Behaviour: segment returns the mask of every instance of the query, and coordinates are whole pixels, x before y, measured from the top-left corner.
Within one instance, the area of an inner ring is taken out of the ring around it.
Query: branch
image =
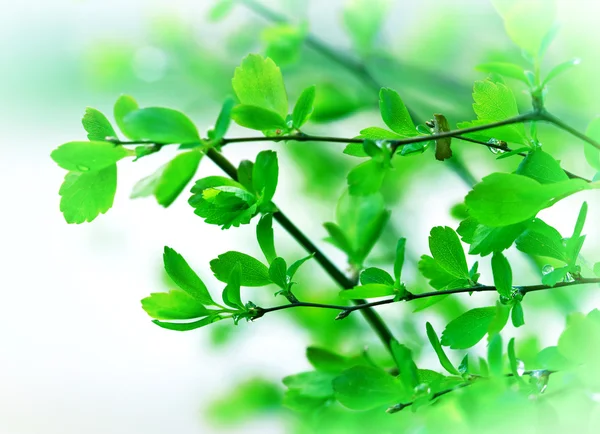
[[[267,308],[258,308],[259,315],[257,318],[267,313],[282,310],[300,307],[332,309],[341,311],[337,319],[342,319],[349,315],[351,312],[363,309],[370,309],[374,307],[399,302],[407,302],[420,299],[456,294],[479,292],[497,292],[496,286],[484,285],[469,287],[427,292],[426,293],[416,294],[409,293],[404,297],[398,300],[395,297],[368,303],[366,303],[362,300],[354,306],[332,305],[315,303],[301,302]],[[519,293],[523,295],[532,292],[548,290],[554,288],[566,287],[579,285],[600,283],[600,278],[583,278],[570,282],[560,282],[553,286],[544,285],[514,286]]]
[[[298,227],[293,224],[283,212],[278,211],[273,214],[274,219],[308,252],[314,254],[315,259],[332,279],[338,283],[344,289],[352,289],[356,284],[343,273],[312,243],[308,237],[302,233]],[[388,350],[391,350],[391,344],[395,339],[390,330],[378,314],[372,309],[368,307],[364,307],[360,310],[367,321],[375,331]],[[208,157],[231,178],[237,181],[237,169],[222,154],[211,148],[207,153]],[[366,300],[355,300],[356,305],[366,305]]]

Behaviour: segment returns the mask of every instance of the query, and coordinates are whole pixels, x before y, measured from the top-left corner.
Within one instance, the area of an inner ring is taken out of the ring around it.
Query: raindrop
[[[542,269],[542,275],[546,275],[553,272],[554,271],[554,267],[552,265],[546,264]]]
[[[575,280],[570,272],[567,272],[563,280],[563,282],[574,282]]]
[[[494,138],[490,138],[487,143],[492,145],[501,146],[505,146],[505,142],[499,140]],[[498,154],[507,152],[507,151],[494,147],[488,147],[489,150],[494,154]]]
[[[525,365],[523,361],[521,360],[517,360],[517,372],[519,376],[522,376],[524,374],[525,370]]]
[[[414,388],[414,392],[416,396],[426,396],[430,394],[431,393],[431,389],[427,383],[422,383],[420,384]]]

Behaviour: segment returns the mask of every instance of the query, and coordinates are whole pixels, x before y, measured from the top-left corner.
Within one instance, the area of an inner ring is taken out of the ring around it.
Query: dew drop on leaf
[[[554,267],[552,265],[546,264],[542,269],[542,275],[546,275],[554,271]]]
[[[521,360],[517,360],[517,371],[518,375],[522,376],[524,374],[525,370],[525,365],[523,361]]]
[[[487,143],[490,144],[498,146],[504,146],[506,142],[503,142],[497,139],[493,138],[490,138]],[[507,151],[498,148],[492,147],[488,147],[489,150],[494,154],[499,154],[507,152]]]

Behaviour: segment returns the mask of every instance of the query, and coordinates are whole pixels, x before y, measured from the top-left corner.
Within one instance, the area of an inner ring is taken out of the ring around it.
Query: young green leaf
[[[338,373],[350,367],[351,360],[348,358],[323,348],[313,347],[307,347],[306,354],[308,360],[313,367],[318,370],[327,372]]]
[[[243,303],[241,299],[240,289],[242,269],[239,262],[234,265],[229,276],[228,282],[226,286],[223,291],[222,295],[223,301],[226,305],[235,309],[244,309]]]
[[[117,162],[128,155],[128,150],[121,146],[117,146],[109,142],[101,141],[90,141],[88,142],[69,142],[60,146],[51,153],[51,157],[59,166],[68,171],[81,172],[91,172],[101,170],[107,167],[112,166]]]
[[[276,251],[274,243],[274,238],[272,225],[273,217],[270,213],[262,216],[256,228],[257,239],[260,247],[266,259],[269,264],[277,257]]]
[[[499,252],[494,252],[491,263],[493,272],[494,284],[499,294],[505,297],[510,297],[512,292],[512,271],[509,262],[503,254]]]
[[[309,255],[296,261],[291,264],[287,271],[287,275],[290,280],[292,279],[298,270],[303,264],[314,256],[314,253],[313,253]]]
[[[495,307],[496,313],[489,325],[488,330],[488,339],[491,339],[495,334],[499,334],[504,328],[508,322],[509,317],[510,313],[510,306],[497,301]]]
[[[211,140],[217,142],[221,140],[225,135],[229,129],[231,118],[231,114],[233,109],[236,104],[234,99],[231,97],[227,97],[224,102],[213,129],[209,131],[208,135]]]
[[[379,283],[369,283],[363,285],[354,287],[353,289],[347,290],[343,290],[339,292],[340,297],[347,300],[367,298],[384,297],[384,296],[395,295],[396,291],[393,286]]]
[[[543,273],[542,280],[543,284],[551,287],[555,286],[557,283],[563,281],[566,277],[570,269],[569,265],[564,267],[558,268],[548,273]]]
[[[503,369],[504,367],[502,339],[500,334],[494,334],[491,338],[489,342],[488,349],[488,361],[490,372],[493,376],[499,377],[503,375]]]
[[[427,321],[426,328],[427,336],[443,368],[451,374],[456,375],[460,375],[447,356],[442,347],[439,340],[437,335],[431,324]]]
[[[116,191],[117,179],[117,169],[115,164],[93,172],[68,172],[60,188],[59,193],[61,197],[60,205],[60,209],[67,223],[72,223],[79,224],[87,221],[91,222],[100,214],[106,213],[112,206]]]
[[[221,225],[224,230],[232,226],[238,227],[241,224],[248,224],[257,212],[256,196],[245,189],[242,185],[228,178],[214,176],[197,180],[191,191],[193,193],[188,202],[195,209],[194,213],[204,218],[206,223]]]
[[[333,380],[333,387],[336,399],[343,405],[354,410],[368,410],[383,405],[392,403],[401,399],[405,394],[402,383],[396,378],[390,375],[382,369],[366,366],[355,366],[345,371]]]
[[[562,63],[552,68],[544,80],[541,86],[545,86],[549,82],[565,72],[578,65],[581,63],[581,59],[575,58],[568,61]]]
[[[382,118],[386,125],[394,132],[403,137],[409,137],[418,135],[411,117],[405,105],[397,92],[388,88],[382,88],[379,95],[380,99],[379,103]]]
[[[377,35],[382,27],[385,18],[391,4],[390,0],[351,0],[346,2],[343,14],[343,20],[345,27],[355,46],[359,52],[366,53],[371,50],[375,41]]]
[[[285,23],[281,23],[264,29],[261,35],[262,40],[266,43],[266,48],[265,52],[267,56],[275,61],[278,65],[282,66],[294,63],[299,59],[302,46],[307,34],[308,26],[304,23],[300,25],[296,25]]]
[[[519,361],[516,356],[515,349],[515,338],[511,338],[508,344],[508,356],[511,372],[514,378],[518,379],[519,383],[523,385],[525,382],[521,378],[522,373],[519,370]]]
[[[256,193],[253,186],[252,178],[252,174],[254,166],[254,162],[247,160],[242,160],[239,165],[238,170],[238,181],[248,192]]]
[[[354,255],[354,250],[346,236],[339,226],[334,223],[329,222],[322,224],[330,236],[324,240],[333,245],[345,253],[350,257]]]
[[[585,236],[581,236],[585,222],[587,214],[588,207],[587,202],[583,202],[574,229],[572,236],[566,241],[566,255],[568,259],[568,263],[571,265],[575,265],[576,263],[585,238]]]
[[[209,20],[215,22],[219,21],[226,17],[231,11],[237,2],[237,0],[219,0],[210,8],[208,16]]]
[[[464,252],[458,236],[454,230],[449,227],[443,227],[440,226],[432,228],[429,238],[429,245],[432,255],[435,260],[446,272],[459,279],[469,279],[469,272]]]
[[[480,308],[475,308],[466,312],[453,320],[448,324],[442,334],[442,338],[441,342],[443,346],[448,346],[453,349],[464,349],[469,348],[475,345],[485,336],[492,321],[496,315],[496,307],[484,307]]]
[[[287,275],[286,273],[287,269],[287,265],[285,260],[280,257],[276,257],[271,263],[268,271],[269,273],[270,280],[282,289],[287,290],[288,286],[287,281]]]
[[[131,198],[145,197],[150,195],[154,195],[160,205],[167,207],[172,204],[185,188],[196,172],[203,154],[194,150],[179,154],[168,163],[160,168],[153,174],[137,182],[132,191]]]
[[[153,320],[152,322],[162,328],[175,331],[188,331],[192,330],[206,326],[223,319],[220,315],[216,314],[202,319],[197,321],[184,323],[173,323],[165,322],[157,320]]]
[[[564,262],[568,262],[566,250],[562,237],[558,231],[541,220],[536,218],[530,223],[528,227],[516,240],[516,247],[521,251],[530,255],[551,257]]]
[[[434,288],[438,290],[463,287],[469,286],[469,281],[465,278],[459,278],[448,272],[433,258],[427,255],[422,255],[418,265],[419,270],[423,276],[429,280],[429,284]],[[443,297],[436,297],[437,299],[441,299]]]
[[[560,166],[559,162],[554,159],[551,155],[539,149],[533,151],[530,151],[520,164],[515,173],[521,175],[527,176],[543,184],[547,184],[564,181],[569,179],[565,172]]]
[[[486,256],[494,252],[500,252],[509,248],[528,226],[529,222],[527,221],[511,225],[499,227],[491,227],[479,224],[474,218],[468,216],[460,225],[456,232],[462,237],[463,242],[470,244],[469,254],[474,255]]]
[[[404,262],[406,241],[406,238],[400,238],[397,243],[396,248],[396,254],[394,264],[394,278],[396,283],[400,283],[402,274],[402,270]]]
[[[493,227],[504,226],[521,222],[534,217],[541,210],[551,206],[558,201],[576,192],[599,187],[580,179],[575,179],[549,184],[541,184],[537,181],[525,176],[505,173],[494,173],[483,178],[482,182],[478,183],[465,198],[465,202],[469,210],[470,215],[482,224]]]
[[[394,339],[391,343],[391,347],[392,355],[400,373],[400,378],[405,388],[411,390],[420,384],[419,375],[417,367],[413,359],[411,350],[404,345],[400,344]]]
[[[172,290],[167,293],[153,293],[141,301],[142,307],[148,315],[155,319],[162,320],[183,320],[199,318],[209,315],[211,313],[206,307],[202,305],[200,301],[186,292],[179,290]]]
[[[182,256],[170,247],[164,246],[163,262],[165,270],[169,276],[177,285],[177,286],[204,305],[215,305],[205,285],[195,272],[191,268]],[[169,319],[167,318],[156,318],[159,319]]]
[[[371,267],[364,270],[360,273],[359,279],[362,285],[366,285],[374,283],[377,284],[389,285],[393,285],[394,281],[392,277],[384,270],[375,267]]]
[[[287,116],[288,110],[288,100],[281,72],[279,68],[271,59],[255,54],[250,54],[243,60],[241,65],[236,68],[232,82],[234,90],[241,104],[259,107],[276,113],[283,119]]]
[[[319,398],[325,398],[332,397],[334,393],[332,386],[332,380],[336,377],[333,374],[321,371],[310,371],[285,377],[282,381],[290,390],[298,390],[305,396]]]
[[[90,141],[104,141],[108,138],[116,138],[117,136],[111,124],[104,114],[93,108],[87,107],[84,115],[82,119],[82,123],[85,130],[88,133],[87,136]]]
[[[173,143],[186,144],[199,142],[200,138],[196,127],[190,119],[181,112],[167,108],[156,107],[135,110],[130,112],[123,117],[122,123],[127,135],[136,140],[141,140],[159,143]]]
[[[490,62],[478,65],[475,69],[485,72],[498,74],[506,77],[516,79],[528,85],[530,84],[524,72],[524,68],[519,65],[511,63],[505,62]]]
[[[524,2],[509,0],[494,0],[492,2],[503,19],[505,28],[508,35],[513,41],[518,46],[527,52],[531,57],[536,58],[541,54],[545,39],[548,33],[552,31],[554,25],[556,14],[556,6],[554,0],[532,0]]]
[[[239,125],[243,127],[260,131],[279,130],[286,130],[287,126],[286,121],[277,113],[271,110],[256,106],[248,105],[237,105],[232,109],[231,118]]]
[[[520,327],[525,324],[524,318],[524,314],[522,304],[522,303],[518,301],[513,305],[511,313],[511,318],[513,326],[516,328]]]
[[[347,180],[350,194],[354,196],[365,196],[375,194],[380,190],[388,168],[375,160],[369,160],[357,166],[349,172]]]
[[[241,286],[253,287],[264,286],[272,283],[269,274],[269,269],[262,263],[256,259],[248,255],[234,251],[230,251],[220,255],[215,259],[210,262],[210,267],[216,278],[222,282],[228,283],[231,272],[236,264],[240,264],[242,273],[240,282]]]
[[[121,95],[117,100],[114,107],[114,117],[117,124],[119,128],[123,133],[126,136],[131,139],[136,139],[134,132],[128,131],[127,126],[124,121],[125,116],[134,111],[138,110],[139,108],[138,104],[134,98],[130,96],[126,95]]]
[[[268,204],[274,196],[277,185],[279,169],[278,166],[277,154],[273,151],[262,151],[257,155],[255,163],[253,167],[252,176],[253,189],[258,193],[262,200],[261,203]]]
[[[316,86],[310,86],[303,91],[298,99],[294,108],[292,116],[293,122],[293,127],[297,129],[301,128],[308,120],[313,111],[314,102],[316,93]]]

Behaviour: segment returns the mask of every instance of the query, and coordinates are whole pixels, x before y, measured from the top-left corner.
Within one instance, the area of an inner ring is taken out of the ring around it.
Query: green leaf
[[[300,391],[305,396],[320,398],[325,398],[333,396],[334,392],[332,386],[332,380],[336,377],[333,374],[321,371],[310,371],[288,376],[283,379],[283,383],[290,389]]]
[[[464,128],[485,125],[504,120],[518,115],[518,109],[512,91],[502,83],[495,83],[489,80],[483,81],[476,81],[473,90],[473,96],[474,102],[473,107],[478,119],[470,122],[461,122],[457,124],[458,128]],[[482,140],[493,138],[500,140],[522,144],[529,144],[523,123],[514,124],[491,128],[484,131],[466,134],[467,137]]]
[[[410,137],[418,135],[411,117],[405,105],[397,92],[388,88],[382,88],[379,95],[380,99],[379,103],[382,118],[386,125],[394,132],[403,137]]]
[[[194,150],[179,154],[167,164],[160,168],[153,174],[139,181],[134,187],[131,197],[136,198],[154,195],[160,205],[167,207],[171,205],[186,187],[197,171],[202,155],[201,153]]]
[[[542,184],[546,184],[564,181],[569,179],[565,172],[560,166],[559,162],[554,159],[551,155],[539,149],[538,149],[528,153],[528,154],[521,162],[515,173],[521,175],[527,176],[534,179]]]
[[[343,23],[355,46],[360,53],[368,53],[372,48],[391,4],[390,0],[349,0],[346,3],[343,13]]]
[[[228,283],[224,289],[222,295],[223,300],[226,305],[235,309],[244,309],[244,305],[241,299],[240,289],[242,269],[241,265],[238,261],[234,266],[229,275]]]
[[[277,113],[271,110],[256,106],[248,105],[237,105],[232,110],[231,117],[237,124],[246,128],[262,131],[276,130],[278,129],[287,130],[287,125],[284,119]]]
[[[584,142],[584,153],[586,160],[590,166],[596,170],[600,171],[600,150],[591,144]],[[597,117],[590,122],[586,130],[586,135],[597,141],[600,141],[600,117]]]
[[[211,313],[206,307],[202,305],[200,301],[184,291],[176,290],[172,290],[167,293],[154,293],[142,300],[142,306],[146,313],[153,318],[161,320],[182,320],[198,318],[209,315]]]
[[[345,253],[350,257],[354,255],[354,250],[352,246],[344,233],[339,226],[334,223],[328,222],[323,224],[329,235],[325,240],[333,245]]]
[[[380,191],[387,169],[387,168],[380,163],[374,160],[369,160],[357,166],[348,173],[348,185],[350,194],[354,196],[365,196],[374,194]]]
[[[303,91],[298,99],[294,108],[292,116],[293,122],[293,127],[297,129],[301,128],[308,120],[313,111],[316,92],[316,86],[310,86]]]
[[[68,172],[60,188],[59,193],[61,197],[60,205],[60,209],[67,223],[72,223],[79,224],[87,221],[91,222],[100,214],[106,213],[112,206],[116,191],[117,179],[117,170],[116,165],[112,165],[98,171],[90,172]]]
[[[333,387],[336,399],[343,405],[354,410],[366,410],[392,403],[401,399],[405,393],[403,389],[402,384],[399,380],[380,369],[367,366],[355,366],[345,371],[333,380]]]
[[[485,336],[492,321],[496,315],[496,307],[483,307],[470,310],[456,318],[447,325],[443,333],[441,342],[443,346],[448,346],[453,349],[464,349],[469,348],[475,345]]]
[[[285,260],[280,257],[276,257],[270,265],[268,272],[271,281],[281,288],[285,290],[288,288],[287,282],[287,275],[286,273],[287,269],[287,265]]]
[[[240,264],[242,273],[240,282],[241,286],[254,287],[264,286],[272,283],[269,274],[269,269],[262,263],[256,259],[248,255],[234,251],[230,251],[223,254],[219,255],[217,259],[213,259],[210,263],[210,267],[216,278],[222,282],[228,283],[231,272],[236,264]]]
[[[278,164],[276,151],[262,151],[257,155],[252,174],[253,189],[262,197],[261,203],[266,203],[270,202],[274,195],[277,186],[278,176]]]
[[[520,378],[521,376],[519,372],[519,361],[516,356],[515,349],[515,338],[511,338],[508,344],[508,355],[511,371],[514,377],[520,381],[518,382],[524,383]]]
[[[298,270],[303,264],[314,256],[314,253],[311,253],[311,254],[292,263],[288,269],[287,271],[287,275],[290,280],[292,279]]]
[[[541,86],[545,86],[549,82],[565,72],[578,65],[581,63],[581,59],[575,58],[568,61],[562,63],[552,68],[544,80]]]
[[[581,236],[585,222],[587,214],[588,207],[587,202],[583,202],[574,229],[572,236],[566,241],[566,255],[568,259],[568,263],[574,266],[576,263],[581,249],[585,240],[585,236]]]
[[[426,326],[427,336],[443,368],[451,374],[456,375],[460,375],[447,356],[442,347],[439,340],[437,335],[431,324],[427,321]]]
[[[502,339],[500,334],[494,334],[491,338],[488,347],[488,361],[490,372],[493,376],[499,377],[503,375],[503,352]]]
[[[195,272],[191,268],[182,256],[170,247],[165,246],[164,249],[163,259],[165,271],[177,286],[204,305],[215,305],[205,285]],[[160,319],[175,319],[173,318],[157,318]]]
[[[257,211],[256,197],[245,189],[242,185],[228,178],[216,176],[204,178],[197,181],[191,191],[193,193],[188,202],[195,209],[194,213],[204,218],[206,223],[221,225],[224,230],[232,226],[238,227],[241,224],[248,224]]]
[[[559,352],[558,347],[554,346],[550,346],[545,348],[538,353],[536,357],[536,361],[543,369],[556,370],[564,370],[572,368],[572,363],[563,355]]]
[[[536,218],[532,221],[528,227],[516,240],[516,247],[521,251],[530,255],[551,257],[567,263],[566,250],[562,237],[558,231],[541,220]]]
[[[524,318],[524,314],[521,302],[517,301],[512,307],[511,316],[512,323],[515,328],[522,327],[525,323]]]
[[[219,21],[226,17],[231,11],[237,2],[237,0],[219,0],[210,8],[208,16],[209,20],[214,22]]]
[[[435,260],[446,272],[459,279],[469,279],[469,272],[464,252],[458,236],[452,228],[439,226],[432,228],[429,238],[429,245],[432,255]]]
[[[202,319],[198,321],[185,323],[174,323],[164,322],[157,320],[153,320],[152,322],[160,327],[170,330],[177,331],[188,331],[203,327],[223,319],[223,318],[218,315],[213,315]]]
[[[359,279],[362,285],[366,285],[374,283],[376,284],[393,285],[395,280],[384,270],[375,267],[371,267],[364,270],[360,273]]]
[[[122,147],[109,142],[99,141],[91,141],[89,142],[69,142],[60,146],[51,153],[51,157],[60,167],[69,171],[82,172],[91,172],[101,170],[115,164],[115,163],[128,155],[128,150]]]
[[[121,95],[117,100],[114,107],[114,117],[117,124],[119,128],[123,133],[126,136],[131,139],[136,139],[135,134],[132,132],[128,131],[127,126],[124,121],[125,116],[134,111],[138,110],[139,108],[138,104],[134,98],[130,96],[126,95]]]
[[[90,141],[104,141],[108,138],[117,138],[117,135],[109,121],[103,113],[91,107],[87,107],[84,115],[82,119],[82,123],[85,130],[88,134],[87,136]]]
[[[400,344],[394,339],[391,343],[391,349],[392,355],[400,373],[400,378],[405,388],[411,390],[420,384],[419,375],[417,367],[413,359],[411,350],[404,345]]]
[[[178,143],[182,144],[199,142],[200,138],[196,127],[190,119],[181,112],[167,108],[157,107],[150,107],[129,112],[122,120],[123,125],[129,136],[136,140],[141,140],[159,143]]]
[[[464,278],[458,278],[448,272],[433,258],[427,255],[422,255],[418,265],[419,270],[423,276],[429,280],[429,284],[434,288],[438,290],[463,287],[469,286],[469,281]],[[440,299],[443,297],[436,297]]]
[[[563,281],[569,272],[570,268],[569,266],[565,266],[567,267],[558,268],[542,276],[542,284],[552,287],[556,285],[559,282]]]
[[[457,231],[462,238],[463,242],[470,244],[469,254],[476,255],[486,256],[496,251],[500,252],[511,247],[514,242],[523,232],[528,226],[529,222],[527,221],[515,224],[495,228],[479,224],[474,218],[470,217],[462,221]]]
[[[396,283],[400,284],[402,274],[402,270],[404,262],[406,241],[406,238],[400,238],[397,243],[396,250],[396,254],[394,264],[394,276]]]
[[[248,160],[242,160],[239,165],[237,173],[238,173],[238,182],[243,185],[246,190],[250,192],[255,193],[252,180],[252,174],[254,166],[254,163]]]
[[[524,72],[524,68],[519,65],[511,63],[503,62],[489,62],[487,63],[481,64],[476,67],[477,70],[489,73],[493,73],[518,80],[528,85],[530,84]]]
[[[499,252],[494,252],[491,263],[493,272],[494,284],[499,294],[507,298],[511,296],[512,292],[512,271],[509,262],[503,254]]]
[[[256,228],[257,239],[260,247],[269,265],[277,256],[274,241],[274,237],[272,225],[273,217],[270,213],[262,216]]]
[[[488,328],[488,338],[490,339],[496,334],[500,333],[504,328],[508,322],[509,317],[510,313],[510,306],[497,301],[495,307],[496,313],[490,324]]]
[[[516,0],[493,0],[492,2],[503,19],[506,32],[516,45],[523,49],[533,58],[537,58],[542,50],[542,46],[547,34],[551,31],[554,25],[556,13],[556,6],[554,0],[529,0],[524,2]]]
[[[377,283],[368,283],[360,286],[356,286],[352,289],[348,290],[343,290],[339,292],[340,297],[347,300],[367,298],[383,297],[385,296],[394,295],[396,291],[393,286],[385,284]]]
[[[286,23],[281,23],[264,29],[261,34],[261,38],[266,44],[266,55],[270,58],[274,60],[277,64],[282,66],[296,62],[299,59],[302,46],[306,36],[308,28],[306,24],[300,25],[294,25]]]
[[[478,183],[465,198],[465,202],[469,210],[470,215],[476,219],[482,224],[493,227],[504,226],[521,222],[534,217],[541,210],[551,206],[558,201],[576,192],[598,187],[581,179],[572,179],[551,184],[541,184],[537,181],[521,175],[502,173],[494,173],[483,178],[482,182]]]
[[[282,118],[286,118],[288,111],[288,100],[281,72],[275,63],[269,58],[265,59],[261,56],[256,54],[250,54],[243,60],[241,65],[236,68],[232,82],[234,90],[241,104],[246,105],[254,106],[277,113]]]
[[[308,347],[306,353],[308,360],[316,370],[328,372],[337,373],[349,367],[350,361],[347,357],[342,356],[326,349],[315,347]]]
[[[209,131],[209,138],[214,141],[220,141],[224,137],[228,130],[230,125],[232,111],[235,105],[236,105],[235,101],[231,96],[225,99],[223,104],[214,127],[213,129]]]

